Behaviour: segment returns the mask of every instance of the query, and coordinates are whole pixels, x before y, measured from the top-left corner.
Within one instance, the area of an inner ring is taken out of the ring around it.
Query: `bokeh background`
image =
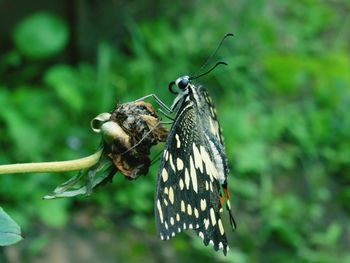
[[[21,226],[25,239],[17,244],[0,250],[0,261],[12,263],[23,262],[87,262],[235,262],[350,262],[350,53],[350,2],[345,0],[253,1],[236,0],[202,1],[129,1],[121,0],[89,1],[85,0],[59,1],[8,1],[0,0],[0,164],[73,159],[89,155],[99,147],[100,138],[90,130],[90,120],[99,113],[111,110],[119,102],[128,102],[154,92],[169,105],[173,98],[167,89],[168,83],[179,76],[196,72],[228,31],[236,34],[226,42],[212,62],[223,60],[229,64],[200,79],[213,97],[223,129],[227,152],[231,167],[230,188],[233,208],[238,227],[237,232],[228,234],[231,249],[226,257],[201,244],[201,240],[191,233],[182,234],[167,242],[159,241],[156,235],[153,207],[157,164],[153,166],[148,175],[130,183],[117,173],[112,183],[95,191],[91,197],[43,201],[42,197],[76,173],[0,175],[0,204]],[[159,145],[152,154],[159,152],[163,146]]]

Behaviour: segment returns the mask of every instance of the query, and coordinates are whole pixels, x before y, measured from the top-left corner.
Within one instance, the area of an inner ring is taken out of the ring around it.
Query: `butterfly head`
[[[187,88],[190,83],[190,77],[188,76],[184,76],[177,78],[175,82],[175,85],[181,90],[183,90]]]
[[[186,75],[178,78],[174,81],[173,81],[169,84],[169,88],[170,92],[174,94],[178,94],[178,92],[174,91],[173,88],[175,86],[181,91],[179,92],[185,91],[188,87],[190,85],[191,81],[190,77]]]

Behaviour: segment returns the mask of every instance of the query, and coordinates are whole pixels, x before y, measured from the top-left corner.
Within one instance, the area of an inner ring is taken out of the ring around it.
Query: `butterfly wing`
[[[232,214],[230,202],[230,198],[229,194],[227,181],[229,173],[228,160],[225,151],[221,127],[218,121],[215,107],[210,97],[207,92],[203,86],[199,86],[197,90],[199,104],[202,105],[199,112],[201,121],[204,128],[204,132],[209,140],[212,154],[214,152],[214,157],[215,165],[218,171],[218,176],[220,183],[222,187],[223,193],[226,200],[226,207],[228,211],[230,223],[234,231],[236,224]]]
[[[202,115],[199,111],[198,102],[193,94],[186,97],[179,110],[169,134],[158,174],[158,180],[157,191],[155,199],[155,211],[158,233],[162,239],[168,239],[184,229],[195,229],[197,233],[203,240],[205,245],[213,244],[215,250],[222,249],[226,255],[227,247],[227,241],[220,215],[221,201],[219,175],[215,160],[215,153],[212,144],[218,140],[213,140],[211,135],[206,134],[205,129],[201,120]]]
[[[216,110],[211,98],[203,86],[199,86],[197,89],[198,96],[198,100],[202,107],[200,107],[199,114],[202,116],[201,121],[203,124],[204,129],[205,127],[205,133],[215,137],[222,146],[224,145],[222,133],[217,117]]]

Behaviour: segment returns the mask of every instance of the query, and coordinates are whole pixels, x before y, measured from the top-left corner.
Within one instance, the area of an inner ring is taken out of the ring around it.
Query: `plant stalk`
[[[28,173],[38,173],[59,172],[76,171],[88,168],[96,164],[100,158],[101,154],[102,154],[102,150],[100,150],[89,156],[83,158],[72,160],[64,161],[48,162],[26,163],[11,164],[5,165],[0,165],[0,174]]]

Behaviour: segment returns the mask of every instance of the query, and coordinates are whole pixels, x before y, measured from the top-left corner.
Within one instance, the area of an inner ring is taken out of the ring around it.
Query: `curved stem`
[[[97,163],[101,155],[102,150],[100,150],[89,156],[83,158],[72,160],[66,161],[48,162],[26,163],[12,164],[4,165],[0,165],[0,174],[28,173],[33,173],[56,172],[60,172],[75,171],[88,168],[92,166]]]

